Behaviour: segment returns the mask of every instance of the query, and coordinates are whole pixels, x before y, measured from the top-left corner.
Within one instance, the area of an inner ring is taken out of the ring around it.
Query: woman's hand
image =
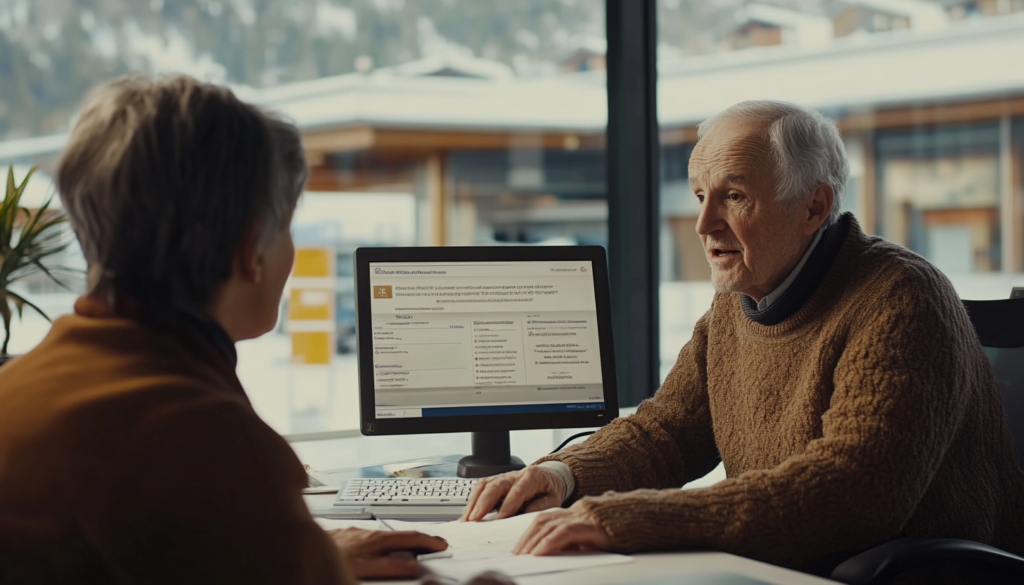
[[[413,531],[379,531],[354,528],[346,528],[327,532],[346,559],[348,568],[357,579],[416,577],[419,566],[412,551],[417,550],[435,552],[447,549],[447,542],[441,538]]]

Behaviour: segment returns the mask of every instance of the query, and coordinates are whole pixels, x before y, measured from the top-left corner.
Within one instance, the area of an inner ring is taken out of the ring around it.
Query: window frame
[[[620,407],[633,406],[654,394],[660,382],[659,313],[660,181],[659,168],[660,144],[657,111],[657,0],[606,0],[607,74],[608,109],[607,150],[608,252],[613,325]]]

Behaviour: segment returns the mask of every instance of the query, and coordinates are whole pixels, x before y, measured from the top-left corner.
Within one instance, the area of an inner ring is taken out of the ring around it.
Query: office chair
[[[899,573],[916,568],[953,563],[970,566],[1015,578],[1024,584],[1024,559],[988,545],[966,540],[931,538],[902,538],[880,545],[846,560],[832,572],[831,579],[852,585],[880,585],[888,583]],[[1015,288],[1010,299],[990,301],[963,301],[976,332],[998,380],[1008,422],[1020,465],[1024,469],[1024,289]]]

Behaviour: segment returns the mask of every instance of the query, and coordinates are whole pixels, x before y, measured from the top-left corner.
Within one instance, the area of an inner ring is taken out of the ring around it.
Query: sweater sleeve
[[[775,468],[751,471],[704,489],[655,491],[649,490],[585,499],[581,505],[609,532],[615,548],[622,551],[690,547],[707,547],[790,566],[842,557],[896,536],[912,514],[936,472],[958,426],[967,401],[968,376],[976,375],[968,343],[977,343],[965,313],[950,285],[938,274],[907,279],[873,297],[860,326],[852,325],[844,344],[833,375],[834,390],[828,410],[822,417],[822,436]]]
[[[79,520],[82,530],[100,556],[105,559],[118,583],[197,584],[231,583],[316,585],[343,585],[354,582],[343,566],[343,561],[335,545],[311,517],[300,493],[306,478],[290,447],[240,401],[208,396],[185,387],[155,387],[148,391],[147,405],[125,404],[121,416],[138,418],[135,432],[109,457],[118,463],[114,469],[83,483]],[[152,406],[161,400],[166,406]]]
[[[720,460],[714,439],[707,390],[706,358],[709,311],[697,323],[691,340],[683,347],[672,370],[655,396],[643,402],[634,415],[616,420],[599,430],[586,441],[538,461],[562,461],[571,469],[576,480],[575,498],[600,494],[609,490],[624,492],[642,487],[657,488],[678,487],[713,470]]]

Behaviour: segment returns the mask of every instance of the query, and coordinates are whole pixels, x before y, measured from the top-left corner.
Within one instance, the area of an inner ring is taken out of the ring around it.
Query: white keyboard
[[[334,502],[335,506],[361,505],[366,506],[464,506],[478,479],[448,478],[358,478],[348,480]]]

